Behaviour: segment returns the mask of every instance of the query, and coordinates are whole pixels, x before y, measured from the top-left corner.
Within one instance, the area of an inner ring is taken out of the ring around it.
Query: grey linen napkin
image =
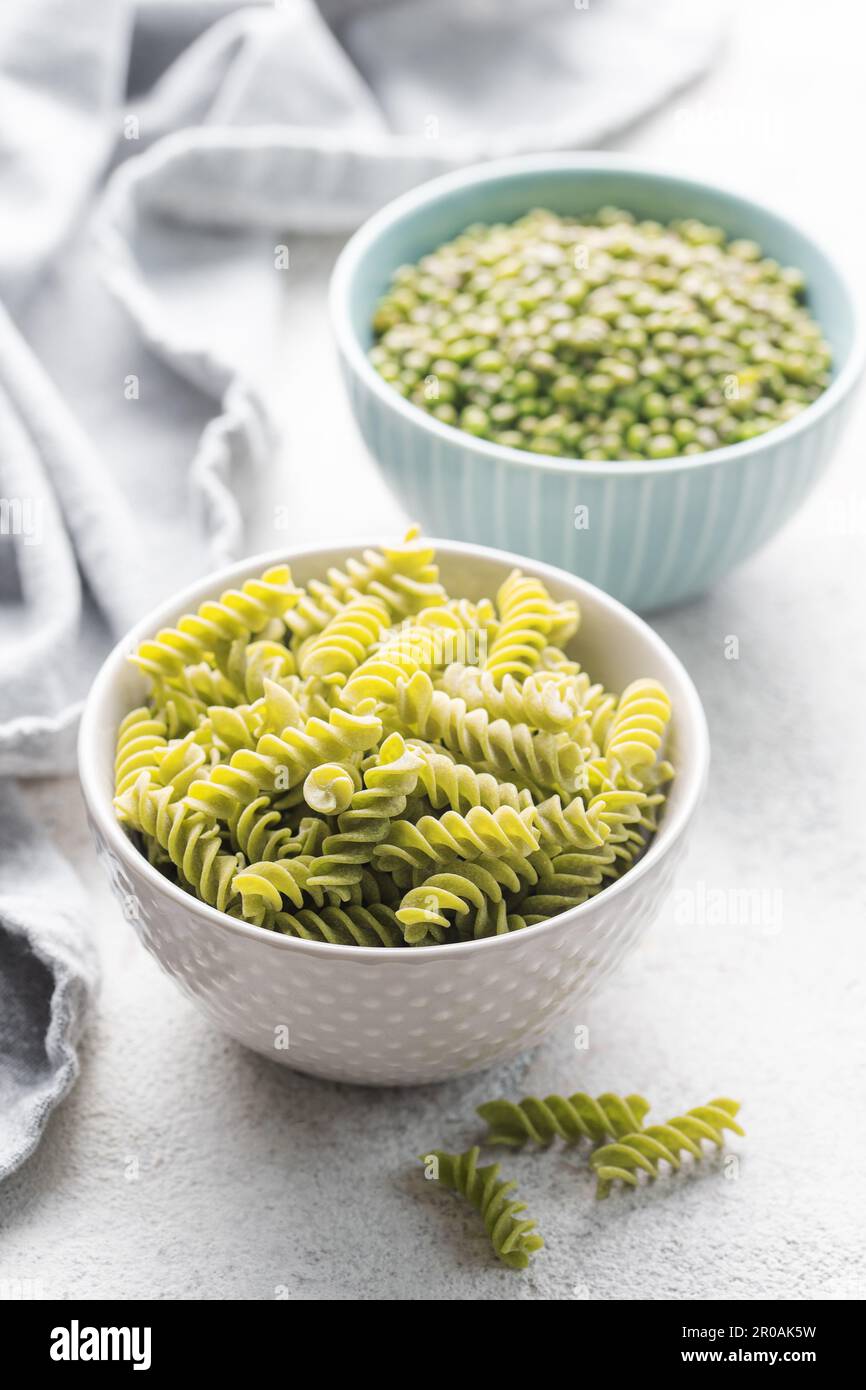
[[[151,604],[201,571],[242,552],[245,513],[257,504],[257,479],[276,440],[264,382],[282,305],[274,248],[290,230],[347,229],[381,203],[427,176],[494,154],[594,144],[656,105],[705,68],[717,45],[717,10],[679,0],[592,0],[591,7],[554,0],[343,0],[282,0],[270,5],[107,0],[7,0],[0,10],[0,650],[0,954],[0,1178],[30,1153],[53,1106],[75,1078],[75,1040],[95,975],[73,874],[24,815],[8,778],[69,774],[81,701],[105,648]]]

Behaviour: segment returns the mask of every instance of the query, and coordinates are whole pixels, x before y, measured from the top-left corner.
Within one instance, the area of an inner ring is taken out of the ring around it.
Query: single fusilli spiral
[[[135,811],[127,817],[143,835],[153,840],[165,853],[189,887],[205,902],[224,911],[230,908],[236,896],[232,881],[241,863],[241,856],[224,853],[222,841],[213,819],[191,809],[186,799],[177,799],[173,785],[157,786],[151,784],[145,771],[134,786],[121,797]]]
[[[350,601],[327,623],[323,630],[304,644],[299,653],[300,671],[303,678],[317,676],[329,685],[342,686],[355,670],[367,657],[370,651],[390,622],[389,611],[381,600],[370,595]]]
[[[698,1107],[661,1125],[651,1125],[639,1131],[620,1136],[617,1141],[599,1148],[591,1155],[590,1162],[597,1176],[597,1197],[605,1198],[616,1181],[631,1186],[638,1186],[637,1172],[643,1170],[651,1180],[658,1176],[660,1162],[665,1161],[675,1170],[680,1167],[682,1153],[688,1153],[698,1162],[704,1156],[700,1141],[707,1140],[720,1149],[724,1142],[724,1131],[729,1130],[741,1136],[745,1133],[735,1119],[740,1107],[739,1102],[726,1098],[716,1098],[704,1106]]]
[[[580,905],[631,866],[643,851],[654,827],[653,798],[640,791],[612,791],[595,795],[585,807],[579,797],[563,809],[558,798],[550,798],[536,808],[537,829],[542,849],[530,859],[538,874],[537,884],[518,902],[516,910],[533,923]]]
[[[510,1268],[522,1269],[527,1266],[532,1255],[544,1245],[543,1239],[537,1232],[537,1223],[520,1215],[526,1210],[526,1204],[514,1200],[515,1182],[501,1179],[499,1163],[478,1167],[480,1150],[475,1147],[462,1154],[450,1154],[439,1150],[420,1156],[429,1177],[467,1200],[480,1214],[496,1255]]]
[[[605,1093],[596,1098],[580,1091],[569,1097],[554,1094],[543,1098],[527,1097],[516,1103],[500,1100],[485,1103],[477,1107],[477,1113],[490,1127],[485,1139],[486,1144],[522,1147],[528,1142],[547,1147],[557,1137],[572,1145],[585,1138],[595,1145],[639,1130],[650,1107],[648,1101],[636,1094],[623,1097],[613,1093]]]
[[[529,861],[537,876],[537,881],[527,894],[520,899],[515,909],[535,923],[578,906],[597,893],[604,885],[605,877],[616,876],[614,852],[606,847],[587,851],[566,850],[551,857],[542,851],[531,856]]]
[[[411,527],[401,546],[366,550],[361,557],[349,557],[344,570],[334,567],[329,568],[324,581],[316,579],[309,581],[293,611],[285,616],[285,622],[297,642],[302,643],[323,629],[348,603],[365,595],[382,600],[394,621],[401,621],[425,608],[445,603],[446,595],[440,583],[433,549],[420,540],[417,527]]]
[[[154,716],[149,708],[142,706],[131,711],[122,721],[118,731],[115,764],[115,791],[118,796],[135,783],[142,770],[155,772],[167,747],[166,722]]]
[[[383,742],[376,759],[364,772],[364,787],[353,794],[350,804],[337,818],[338,832],[327,837],[322,845],[321,853],[312,866],[310,878],[311,886],[339,891],[361,880],[363,868],[373,859],[375,848],[387,835],[391,822],[404,813],[407,797],[415,788],[421,763],[416,754],[406,746],[400,735],[393,734]]]
[[[599,823],[598,811],[591,817],[588,813],[586,804],[581,797],[576,797],[563,806],[560,796],[555,795],[542,801],[536,808],[536,822],[539,839],[542,848],[556,852],[568,847],[583,849],[602,845],[607,836],[605,825]]]
[[[492,672],[455,662],[448,666],[436,683],[437,687],[453,697],[461,697],[469,710],[483,706],[492,719],[503,718],[510,722],[527,724],[532,729],[555,733],[565,731],[573,734],[584,721],[584,716],[573,686],[551,672],[536,672],[519,682],[509,673],[498,683]]]
[[[235,874],[231,886],[233,891],[242,897],[244,917],[259,918],[267,912],[280,912],[284,906],[284,897],[296,908],[303,907],[305,891],[311,894],[319,907],[324,901],[323,893],[312,890],[308,884],[311,860],[306,856],[299,856],[277,861],[262,861],[248,865]]]
[[[233,846],[250,862],[261,860],[275,860],[300,851],[297,837],[291,828],[286,825],[280,812],[272,808],[269,798],[264,796],[255,799],[243,808],[235,821],[228,826]]]
[[[512,725],[504,719],[491,720],[483,706],[467,712],[465,701],[434,688],[429,675],[420,669],[408,680],[397,678],[395,689],[395,712],[401,723],[426,740],[443,745],[477,770],[491,772],[505,780],[521,782],[533,792],[576,791],[583,781],[583,755],[580,745],[566,734],[535,733],[525,724]]]
[[[435,627],[416,623],[399,629],[372,655],[365,660],[352,675],[341,692],[341,702],[351,708],[367,698],[389,703],[394,699],[397,682],[418,673],[431,670],[438,664],[441,647],[440,631]]]
[[[656,680],[638,680],[629,685],[623,692],[607,728],[604,746],[605,757],[622,770],[626,785],[640,787],[648,770],[654,768],[664,740],[671,713],[671,703],[666,691]]]
[[[196,612],[179,619],[177,627],[160,630],[155,639],[143,642],[130,659],[142,670],[158,679],[179,674],[185,666],[198,662],[207,654],[216,655],[221,648],[227,648],[233,641],[259,633],[274,617],[281,618],[297,601],[300,594],[292,582],[290,568],[284,565],[267,570],[262,576],[246,580],[240,590],[226,590],[218,600],[204,602]]]
[[[279,640],[262,640],[246,643],[241,639],[231,645],[226,664],[227,676],[242,693],[242,702],[251,703],[263,697],[266,679],[276,683],[284,682],[296,674],[295,661],[292,652]]]
[[[655,810],[656,798],[639,789],[606,791],[591,798],[587,807],[587,816],[603,836],[605,848],[613,851],[620,873],[644,851],[648,839],[655,828]]]
[[[479,860],[467,862],[455,859],[450,865],[444,865],[405,892],[397,913],[407,944],[417,945],[429,938],[435,941],[442,941],[451,922],[445,913],[454,912],[459,935],[461,918],[468,919],[462,934],[479,937],[507,930],[507,915],[503,892],[519,893],[525,880],[532,882],[536,876],[528,858],[516,856],[508,860],[500,857],[488,856]]]
[[[401,545],[394,547],[382,546],[381,557],[385,564],[381,567],[377,566],[363,590],[380,598],[385,602],[396,619],[402,620],[431,607],[445,604],[447,596],[440,582],[434,549],[420,538],[420,528],[414,524],[407,532]],[[351,573],[350,561],[346,571]]]
[[[496,682],[501,682],[507,673],[521,679],[529,676],[537,665],[542,651],[551,642],[560,645],[574,633],[578,624],[577,606],[573,603],[555,604],[541,581],[524,575],[515,569],[500,587],[496,597],[500,622],[485,663],[485,670],[491,674]]]
[[[538,848],[538,842],[532,830],[535,812],[532,805],[519,812],[505,805],[492,812],[476,805],[464,814],[450,810],[438,817],[427,814],[416,821],[394,820],[375,851],[375,862],[385,865],[400,859],[416,867],[446,862],[452,858],[474,860],[486,855],[527,855]]]
[[[304,908],[294,913],[279,910],[268,924],[275,931],[309,940],[327,941],[333,944],[356,945],[365,947],[398,946],[402,944],[402,934],[393,909],[382,903],[373,902],[367,906],[359,904],[330,905],[317,910]]]
[[[421,741],[411,740],[409,745],[421,760],[419,782],[434,809],[450,806],[452,810],[462,811],[474,806],[482,806],[489,811],[495,811],[504,806],[510,806],[517,812],[533,805],[531,793],[526,789],[518,789],[513,783],[501,781],[492,774],[476,772],[466,764],[454,761],[453,755],[439,753]]]

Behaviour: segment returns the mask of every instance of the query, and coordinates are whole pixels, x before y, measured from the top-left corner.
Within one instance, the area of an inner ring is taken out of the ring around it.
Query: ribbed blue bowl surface
[[[333,274],[331,305],[341,362],[353,409],[367,445],[407,510],[430,532],[520,552],[577,573],[637,610],[650,611],[696,596],[768,540],[797,509],[830,461],[862,365],[863,351],[853,302],[843,277],[825,252],[801,229],[759,204],[715,187],[649,170],[606,154],[533,157],[490,164],[438,179],[400,198],[370,219],[348,243]],[[615,463],[545,458],[478,440],[429,416],[390,388],[367,361],[373,310],[396,268],[425,254],[475,221],[513,220],[532,207],[544,206],[564,214],[588,213],[607,203],[662,221],[692,215],[759,242],[767,255],[805,271],[809,304],[834,352],[834,379],[825,394],[799,417],[755,440],[689,458]]]

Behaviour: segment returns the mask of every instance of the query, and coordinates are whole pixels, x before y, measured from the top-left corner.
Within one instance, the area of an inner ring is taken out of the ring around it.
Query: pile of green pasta
[[[475,602],[445,593],[432,550],[412,528],[402,545],[369,550],[300,587],[284,564],[229,590],[141,644],[130,659],[150,678],[150,698],[123,719],[117,738],[115,810],[155,866],[205,903],[259,926],[298,937],[367,947],[424,945],[495,935],[538,923],[586,900],[629,869],[654,831],[672,766],[662,757],[671,701],[656,680],[636,680],[618,697],[594,682],[562,649],[579,625],[576,604],[554,601],[541,581],[514,571],[492,599]]]
[[[659,459],[694,454],[753,438],[789,420],[818,397],[829,383],[831,351],[804,303],[804,277],[798,269],[780,266],[749,239],[727,240],[722,229],[691,218],[661,225],[613,207],[579,219],[536,209],[512,224],[475,225],[416,264],[400,267],[375,312],[370,360],[390,386],[444,423],[499,444],[544,455],[589,460]]]
[[[739,1102],[721,1096],[660,1124],[643,1124],[651,1105],[643,1096],[606,1093],[594,1098],[582,1091],[570,1096],[527,1097],[516,1103],[500,1099],[478,1106],[478,1113],[488,1126],[486,1145],[521,1148],[528,1144],[546,1148],[559,1138],[569,1146],[586,1145],[590,1166],[596,1177],[596,1196],[606,1198],[615,1185],[638,1188],[642,1172],[650,1183],[659,1177],[662,1164],[677,1172],[685,1154],[696,1164],[703,1159],[705,1141],[722,1150],[726,1129],[741,1136],[745,1133],[737,1121]],[[464,1197],[480,1213],[495,1253],[509,1268],[524,1269],[544,1243],[535,1221],[525,1215],[527,1205],[514,1199],[515,1182],[501,1179],[499,1164],[479,1166],[480,1148],[476,1146],[458,1155],[436,1150],[421,1156],[427,1178]]]

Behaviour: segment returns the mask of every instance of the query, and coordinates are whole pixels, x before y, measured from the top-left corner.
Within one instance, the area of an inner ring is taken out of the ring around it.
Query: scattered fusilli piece
[[[526,1269],[533,1254],[544,1246],[543,1238],[537,1232],[536,1221],[521,1216],[527,1205],[513,1199],[516,1183],[499,1178],[499,1163],[478,1167],[479,1149],[475,1147],[462,1154],[451,1154],[437,1150],[420,1157],[426,1168],[426,1176],[467,1200],[480,1214],[497,1257],[512,1269]]]
[[[640,1129],[650,1106],[642,1096],[634,1094],[623,1097],[613,1093],[603,1093],[597,1099],[579,1091],[570,1097],[553,1094],[542,1099],[529,1096],[516,1103],[504,1100],[487,1102],[477,1107],[477,1113],[490,1126],[484,1142],[491,1145],[501,1145],[518,1148],[530,1142],[547,1148],[557,1136],[569,1144],[574,1144],[585,1138],[595,1145],[612,1138],[619,1138]]]
[[[604,1199],[615,1182],[637,1187],[639,1171],[644,1170],[651,1180],[658,1176],[660,1162],[667,1162],[675,1170],[680,1167],[680,1154],[689,1153],[696,1162],[703,1158],[702,1140],[722,1148],[725,1129],[743,1136],[744,1132],[736,1120],[740,1103],[721,1097],[662,1124],[643,1126],[650,1104],[642,1095],[605,1093],[595,1098],[581,1091],[571,1096],[526,1097],[516,1103],[500,1099],[477,1106],[477,1113],[489,1125],[484,1143],[522,1149],[528,1143],[547,1149],[557,1137],[572,1146],[586,1140],[593,1148],[588,1160],[597,1177],[597,1196]],[[427,1176],[466,1198],[481,1214],[497,1256],[513,1268],[524,1269],[535,1251],[545,1243],[535,1232],[536,1222],[520,1217],[526,1206],[513,1200],[514,1183],[500,1180],[498,1163],[479,1168],[480,1148],[476,1146],[459,1155],[435,1150],[421,1157]]]
[[[726,1098],[716,1098],[704,1106],[698,1107],[661,1125],[654,1125],[620,1137],[614,1142],[596,1150],[589,1159],[597,1177],[597,1198],[606,1198],[615,1182],[634,1187],[638,1186],[638,1171],[644,1171],[651,1180],[659,1176],[659,1162],[666,1162],[676,1171],[681,1165],[680,1155],[686,1151],[697,1162],[704,1156],[700,1141],[707,1140],[719,1148],[723,1147],[725,1129],[742,1136],[745,1132],[735,1120],[740,1108],[739,1102]]]

